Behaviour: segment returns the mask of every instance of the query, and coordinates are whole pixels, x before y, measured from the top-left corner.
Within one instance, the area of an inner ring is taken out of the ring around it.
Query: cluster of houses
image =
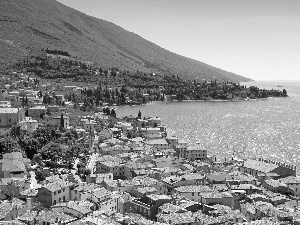
[[[168,136],[164,125],[158,117],[143,118],[140,116],[129,116],[115,120],[114,126],[108,126],[109,117],[100,111],[92,115],[79,118],[78,125],[75,129],[80,136],[89,140],[90,153],[86,167],[90,172],[83,180],[78,171],[61,168],[51,171],[49,176],[39,183],[32,169],[35,165],[20,153],[16,152],[2,154],[0,161],[0,224],[67,224],[71,225],[84,224],[137,224],[171,224],[175,225],[238,224],[300,224],[300,207],[298,200],[300,193],[300,178],[296,176],[296,167],[265,159],[241,159],[233,158],[224,162],[217,161],[215,156],[209,156],[207,150],[191,145],[175,136]],[[0,127],[8,127],[18,123],[22,129],[32,132],[39,126],[38,117],[46,110],[57,110],[54,106],[39,104],[31,106],[26,113],[23,107],[14,107],[8,103],[1,103],[0,114]],[[57,126],[63,126],[66,130],[70,129],[69,116],[63,116],[64,124],[60,124],[63,119],[59,116],[52,119],[57,121]],[[72,93],[77,91],[77,87],[67,88]],[[102,129],[96,129],[100,124]]]

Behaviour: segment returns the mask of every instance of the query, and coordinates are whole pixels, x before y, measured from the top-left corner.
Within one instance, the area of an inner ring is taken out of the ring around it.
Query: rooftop
[[[249,159],[248,158],[245,162],[244,160],[244,165],[243,167],[265,173],[268,173],[279,167],[278,165],[274,164],[268,163],[261,161]]]
[[[212,192],[212,189],[211,188],[207,186],[197,185],[194,185],[190,186],[182,186],[175,188],[176,191],[181,192]]]
[[[109,191],[102,187],[100,188],[94,189],[91,193],[94,197],[99,198],[99,199],[105,197],[111,197],[112,192]]]
[[[8,158],[0,160],[0,164],[1,162],[3,163],[2,166],[2,171],[14,172],[18,171],[16,172],[21,172],[22,170],[22,172],[26,170],[25,164],[24,164],[23,160],[10,158]]]
[[[161,195],[155,194],[154,194],[147,195],[148,198],[154,201],[156,201],[162,199],[167,199],[171,200],[173,198],[169,195]]]
[[[280,181],[286,184],[299,184],[300,182],[300,177],[288,176],[290,177],[287,177],[280,179]]]
[[[50,222],[48,223],[53,224],[57,223],[57,221],[65,222],[69,222],[74,220],[75,218],[64,213],[60,212],[55,212],[47,210],[48,211],[44,210],[38,213],[40,214],[36,217],[37,222],[38,221],[43,222]]]
[[[137,188],[136,191],[142,194],[150,193],[153,192],[157,192],[157,190],[153,187],[144,187],[142,188]]]
[[[145,142],[146,144],[153,145],[168,145],[167,141],[164,139],[156,139],[152,140],[149,140]]]
[[[18,108],[0,108],[0,114],[13,113],[14,114],[18,113]]]
[[[233,196],[228,192],[207,192],[205,193],[201,193],[200,195],[204,198],[232,198]]]
[[[88,201],[70,201],[68,202],[63,202],[59,203],[52,207],[67,207],[77,211],[84,214],[88,214],[88,213],[92,212],[91,206],[92,208],[94,205],[94,204]]]
[[[54,192],[70,186],[73,184],[66,181],[61,180],[57,180],[51,183],[49,183],[43,186],[43,187],[52,192]]]

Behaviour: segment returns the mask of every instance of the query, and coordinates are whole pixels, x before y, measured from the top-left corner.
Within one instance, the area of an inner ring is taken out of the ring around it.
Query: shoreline
[[[172,100],[156,101],[152,101],[145,104],[127,105],[118,105],[116,107],[120,108],[120,106],[122,107],[131,106],[131,107],[142,106],[149,105],[153,103],[160,103],[177,102],[236,102],[253,101],[268,100],[276,98],[277,97],[267,97],[269,98],[265,98],[249,99],[241,99],[225,100],[219,99],[201,100]]]

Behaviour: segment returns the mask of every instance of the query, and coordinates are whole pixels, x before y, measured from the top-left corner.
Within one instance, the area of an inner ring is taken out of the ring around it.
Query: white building
[[[168,143],[165,139],[153,139],[155,140],[150,140],[146,141],[146,145],[147,144],[158,150],[168,149],[169,148],[169,144]]]
[[[91,120],[87,120],[83,125],[83,127],[86,132],[91,132],[92,134],[95,130],[95,128],[97,124],[95,121]]]
[[[148,126],[152,127],[156,127],[160,125],[161,123],[161,119],[157,117],[151,117],[153,118],[149,118],[148,121]]]
[[[27,118],[23,121],[19,123],[19,124],[21,128],[21,129],[26,130],[30,133],[32,133],[37,129],[38,125],[38,121],[36,120],[34,120],[30,117],[25,117]]]
[[[200,149],[199,147],[182,147],[184,148],[179,148],[177,149],[179,156],[179,157],[184,158],[191,161],[196,160],[202,160],[207,159],[207,150]]]

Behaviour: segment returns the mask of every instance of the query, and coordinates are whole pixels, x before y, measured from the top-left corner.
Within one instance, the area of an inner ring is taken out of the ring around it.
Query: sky
[[[300,0],[90,0],[86,1],[78,0],[58,0],[59,2],[92,16],[112,22],[170,51],[211,65],[256,80],[300,80]]]

